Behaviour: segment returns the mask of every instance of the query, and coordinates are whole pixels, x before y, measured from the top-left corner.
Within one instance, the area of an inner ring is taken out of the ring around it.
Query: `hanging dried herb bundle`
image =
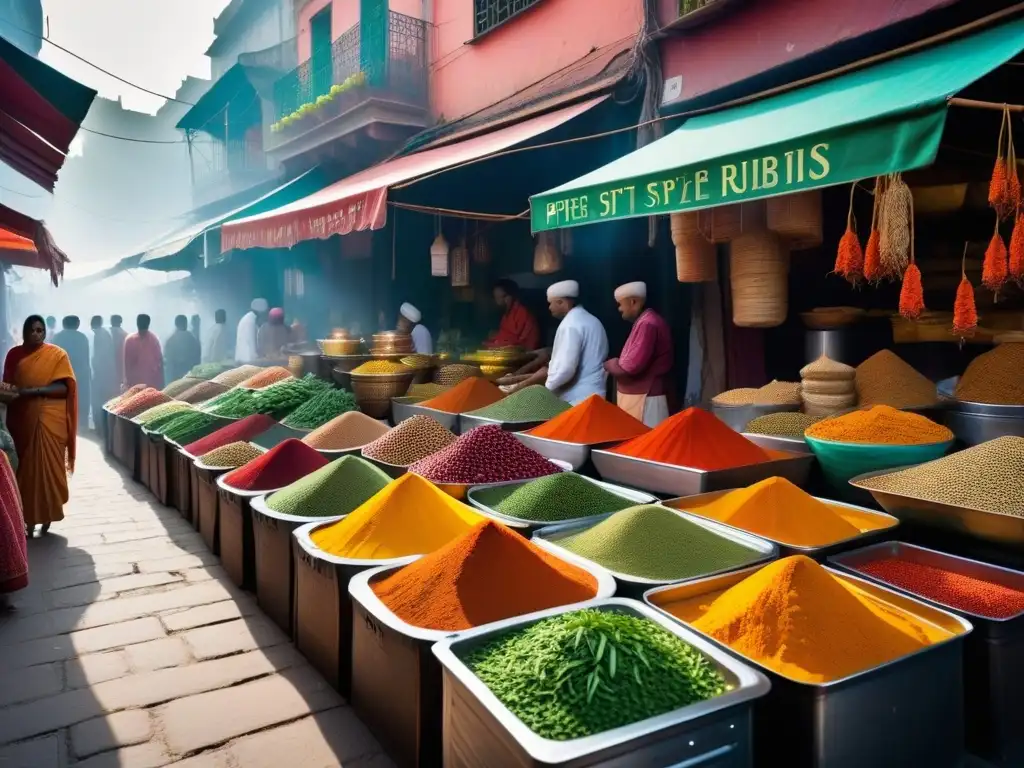
[[[864,257],[856,230],[856,222],[853,212],[853,204],[854,192],[857,186],[855,182],[851,185],[847,224],[847,228],[839,243],[834,272],[856,286],[863,276]]]
[[[965,265],[968,243],[965,243],[962,259],[962,277],[956,293],[953,314],[953,332],[962,338],[972,335],[974,330],[977,326],[978,320],[973,287],[966,275]]]
[[[910,263],[911,221],[913,202],[911,191],[902,179],[901,174],[890,175],[880,206],[879,240],[880,254],[880,277],[896,280],[901,277]]]
[[[1006,246],[998,229],[998,218],[994,233],[986,250],[983,264],[982,277],[982,283],[984,287],[992,291],[998,296],[998,292],[1005,282],[1008,274],[1008,254]]]
[[[1014,226],[1009,245],[1009,278],[1014,280],[1020,283],[1024,283],[1024,215],[1018,210],[1015,220]]]
[[[880,246],[880,234],[878,228],[878,214],[884,193],[885,181],[884,177],[878,176],[875,181],[871,228],[864,254],[863,276],[869,282],[876,283],[881,279]]]
[[[1004,107],[997,147],[997,155],[990,181],[988,200],[1000,220],[1005,220],[1016,214],[1021,202],[1021,185],[1017,170],[1015,152],[1012,136],[1012,123],[1008,107]]]
[[[921,271],[915,263],[914,250],[913,223],[913,210],[911,205],[909,219],[910,242],[909,247],[909,264],[904,272],[899,300],[899,314],[907,319],[916,320],[925,308]]]

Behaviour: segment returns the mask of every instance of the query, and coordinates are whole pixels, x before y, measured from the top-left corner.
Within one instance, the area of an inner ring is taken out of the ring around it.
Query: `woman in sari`
[[[0,390],[0,398],[8,401],[8,428],[13,438],[19,459],[17,481],[22,500],[26,530],[30,535],[39,524],[44,535],[52,523],[63,519],[63,506],[68,500],[68,473],[74,470],[78,417],[77,387],[69,358],[61,348],[45,342],[46,328],[43,318],[33,315],[26,320],[23,329],[23,344],[9,351],[4,365],[3,382],[14,389]]]
[[[6,453],[0,453],[0,609],[7,607],[7,595],[24,588],[28,583],[28,567],[24,520],[22,513],[22,506],[15,475]]]

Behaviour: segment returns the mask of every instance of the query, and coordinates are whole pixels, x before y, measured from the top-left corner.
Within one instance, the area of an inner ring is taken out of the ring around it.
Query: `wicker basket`
[[[469,249],[464,241],[451,250],[450,257],[451,286],[458,288],[470,286],[470,258]]]
[[[788,272],[789,256],[779,238],[773,233],[764,230],[742,235],[730,243],[730,275],[733,321],[739,327],[769,328],[779,326],[785,321],[788,311]]]
[[[415,375],[415,371],[404,372],[391,374],[358,374],[350,373],[351,386],[353,394],[361,410],[367,415],[377,419],[386,418],[389,414],[392,398],[403,396],[408,390]]]
[[[716,262],[717,250],[715,244],[708,241],[699,231],[679,237],[677,242],[674,236],[677,277],[678,282],[687,283],[714,282],[717,276],[717,267]]]
[[[700,211],[700,229],[713,243],[725,243],[743,234],[761,231],[766,227],[766,207],[764,201],[757,200],[748,202],[711,208]]]
[[[812,190],[767,199],[767,228],[779,235],[791,250],[801,250],[819,246],[823,243],[822,224],[822,199],[820,190]]]
[[[684,212],[670,214],[670,219],[671,235],[673,243],[678,246],[683,239],[688,236],[700,233],[700,214],[697,212]]]
[[[846,395],[855,394],[855,383],[853,379],[841,380],[831,380],[803,379],[801,383],[801,390],[804,395]]]

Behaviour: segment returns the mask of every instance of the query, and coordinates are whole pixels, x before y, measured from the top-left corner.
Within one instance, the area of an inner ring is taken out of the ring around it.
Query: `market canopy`
[[[390,186],[409,181],[430,173],[482,158],[536,137],[582,114],[607,98],[602,96],[488,133],[447,145],[395,158],[357,173],[307,197],[273,210],[227,223],[221,229],[221,250],[235,249],[291,247],[302,241],[383,228],[386,222],[387,193]]]
[[[56,286],[69,260],[66,254],[57,246],[45,225],[41,222],[0,204],[0,262],[49,271],[51,283]]]
[[[531,225],[534,232],[624,218],[688,211],[835,185],[930,165],[935,159],[945,125],[949,98],[1024,50],[1024,18],[964,38],[748,104],[694,117],[669,135],[596,170],[530,199]]]

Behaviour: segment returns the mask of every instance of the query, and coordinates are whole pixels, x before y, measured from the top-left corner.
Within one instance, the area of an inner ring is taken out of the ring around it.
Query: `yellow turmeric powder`
[[[883,602],[849,582],[842,581],[807,556],[794,556],[771,563],[727,590],[660,606],[665,610],[741,654],[793,680],[815,683],[835,681],[880,665],[949,638],[949,632]]]
[[[805,436],[828,441],[855,443],[903,445],[915,445],[945,442],[953,439],[954,435],[948,428],[916,413],[901,411],[886,405],[879,405],[863,410],[859,410],[815,423],[806,429]]]
[[[314,544],[328,555],[355,559],[388,559],[433,552],[466,533],[485,518],[417,475],[408,474],[390,483],[342,520],[316,528],[310,537]]]
[[[887,526],[885,520],[847,507],[827,504],[814,498],[784,478],[772,477],[745,488],[732,491],[715,499],[702,502],[683,502],[679,506],[687,511],[793,546],[817,547],[852,538],[862,532]]]

